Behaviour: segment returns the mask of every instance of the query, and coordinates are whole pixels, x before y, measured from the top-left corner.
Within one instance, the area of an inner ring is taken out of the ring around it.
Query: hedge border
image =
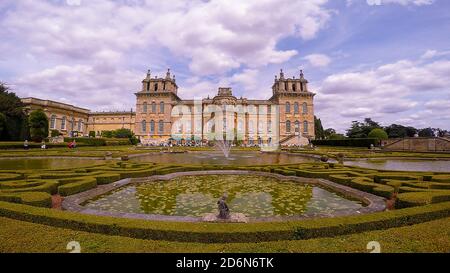
[[[314,219],[299,221],[271,223],[227,224],[228,225],[209,223],[176,223],[156,221],[146,221],[99,216],[95,216],[65,211],[53,210],[25,205],[5,202],[0,202],[0,216],[18,220],[82,231],[144,239],[186,242],[215,243],[257,242],[285,240],[294,240],[336,236],[411,225],[434,220],[450,216],[450,202],[446,202],[437,204],[391,211],[355,216],[332,218]]]

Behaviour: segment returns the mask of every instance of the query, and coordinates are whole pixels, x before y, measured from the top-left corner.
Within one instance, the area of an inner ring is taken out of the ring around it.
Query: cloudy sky
[[[163,1],[141,0],[0,0],[0,81],[7,82],[20,97],[30,96],[61,101],[96,110],[126,110],[135,106],[135,93],[149,68],[153,75],[163,75],[169,66],[176,76],[181,98],[199,98],[216,94],[218,86],[231,86],[235,95],[262,99],[270,97],[274,77],[282,67],[287,77],[298,76],[300,68],[304,70],[312,91],[316,92],[316,115],[321,118],[325,127],[332,127],[342,131],[350,125],[351,121],[370,117],[384,124],[398,123],[420,127],[440,127],[450,130],[450,1],[446,0],[224,0],[167,0]]]

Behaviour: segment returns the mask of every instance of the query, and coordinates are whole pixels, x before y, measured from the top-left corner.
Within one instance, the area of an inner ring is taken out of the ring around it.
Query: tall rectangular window
[[[50,127],[52,129],[56,129],[56,116],[54,115],[51,116]]]
[[[158,131],[161,135],[163,133],[164,129],[164,124],[163,120],[160,120],[158,126]]]

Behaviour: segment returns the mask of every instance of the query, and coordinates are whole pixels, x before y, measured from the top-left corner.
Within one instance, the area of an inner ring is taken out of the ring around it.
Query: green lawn
[[[450,252],[450,218],[446,218],[410,226],[379,231],[375,231],[331,238],[323,238],[306,240],[253,243],[208,244],[194,243],[185,243],[161,241],[146,240],[84,232],[19,221],[0,217],[0,252],[67,252],[66,247],[67,243],[74,240],[81,244],[82,252],[209,252],[213,253],[220,252],[358,252],[368,252],[365,247],[369,241],[378,241],[381,245],[381,252]]]

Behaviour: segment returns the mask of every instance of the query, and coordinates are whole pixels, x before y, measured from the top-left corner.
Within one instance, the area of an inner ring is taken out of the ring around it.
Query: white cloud
[[[305,56],[304,59],[308,60],[310,64],[314,67],[327,67],[331,62],[331,58],[324,54],[312,54]]]
[[[429,62],[405,60],[383,65],[370,70],[347,73],[340,73],[331,75],[324,79],[318,90],[316,101],[317,114],[325,121],[332,123],[324,125],[342,130],[349,127],[352,120],[361,120],[366,117],[371,117],[387,124],[398,122],[407,122],[407,125],[448,128],[450,112],[450,89],[447,88],[450,84],[450,60],[441,59]],[[440,97],[442,100],[431,100],[424,104],[425,97]]]
[[[52,68],[18,78],[15,84],[21,88],[21,93],[23,97],[35,97],[59,101],[94,110],[128,110],[129,106],[135,105],[135,99],[131,94],[139,90],[140,86],[139,80],[141,77],[140,73],[126,70],[122,70],[106,71],[102,69],[98,70],[94,67],[83,65],[69,66],[61,65]]]
[[[44,58],[53,55],[76,61],[89,61],[98,56],[98,51],[106,51],[119,58],[140,50],[169,50],[175,56],[190,60],[189,67],[193,73],[200,75],[221,74],[244,65],[253,68],[271,63],[283,63],[298,53],[294,50],[281,50],[276,48],[278,41],[288,36],[295,36],[304,39],[312,39],[320,29],[324,27],[330,17],[330,12],[323,7],[328,0],[302,0],[298,1],[280,0],[253,0],[241,1],[219,0],[205,1],[199,0],[189,1],[175,0],[162,3],[151,1],[111,1],[107,0],[87,1],[72,1],[68,4],[52,1],[36,0],[8,1],[12,7],[0,21],[1,32],[4,36],[15,37],[11,48],[19,41],[31,52]]]
[[[398,4],[406,6],[407,5],[417,5],[415,6],[429,5],[433,4],[434,0],[366,0],[367,4],[372,6],[376,5],[393,4]]]

